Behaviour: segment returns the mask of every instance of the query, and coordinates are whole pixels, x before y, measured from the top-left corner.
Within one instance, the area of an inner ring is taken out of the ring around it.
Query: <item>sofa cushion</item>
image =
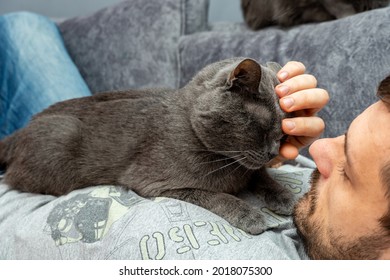
[[[275,61],[283,65],[288,61],[295,60],[303,62],[307,67],[307,72],[313,74],[317,77],[319,87],[327,89],[331,98],[329,104],[318,114],[326,120],[327,127],[323,136],[330,137],[337,136],[345,132],[350,122],[364,109],[376,100],[376,89],[380,81],[390,73],[390,58],[389,54],[390,32],[390,8],[384,8],[363,13],[340,20],[316,24],[308,24],[285,30],[273,27],[254,32],[247,29],[238,23],[235,29],[231,26],[225,30],[238,30],[234,33],[224,32],[220,24],[216,30],[182,37],[179,46],[180,72],[180,86],[186,84],[196,72],[206,65],[215,61],[235,56],[242,56],[254,58],[261,62]]]
[[[86,81],[92,92],[96,92],[117,89],[154,87],[169,87],[173,88],[177,86],[177,61],[176,52],[178,39],[182,35],[207,29],[207,20],[208,0],[166,0],[162,1],[156,0],[132,0],[122,2],[117,5],[103,9],[89,16],[73,18],[58,24],[66,46],[72,58]]]

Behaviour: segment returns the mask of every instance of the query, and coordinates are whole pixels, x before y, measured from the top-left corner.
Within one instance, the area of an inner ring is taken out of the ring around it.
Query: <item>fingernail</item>
[[[283,71],[278,74],[280,75],[278,75],[280,80],[283,81],[287,79],[288,75],[289,74],[285,71]]]
[[[290,97],[285,97],[287,98],[284,98],[281,100],[284,105],[286,108],[287,109],[291,108],[294,104],[294,99]]]
[[[281,86],[278,86],[278,89],[280,93],[284,96],[288,94],[289,90],[290,90],[288,86],[283,85],[279,85]]]
[[[296,127],[294,122],[292,121],[286,120],[284,123],[285,127],[289,130],[291,131],[292,130]]]

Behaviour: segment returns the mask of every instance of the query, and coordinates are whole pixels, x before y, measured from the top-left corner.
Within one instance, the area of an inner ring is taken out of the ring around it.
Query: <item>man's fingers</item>
[[[279,152],[280,154],[279,159],[280,157],[279,161],[282,162],[285,160],[291,160],[295,159],[298,155],[299,153],[299,149],[291,143],[285,142],[280,148]]]
[[[276,86],[275,90],[277,94],[279,97],[283,97],[302,90],[308,89],[312,89],[317,87],[317,79],[312,75],[307,74],[303,74],[298,76],[291,78],[283,83]]]
[[[305,117],[287,118],[282,121],[282,129],[286,134],[294,136],[312,137],[314,138],[319,136],[323,132],[325,128],[325,124],[323,120],[318,117],[314,116],[312,117]]]
[[[292,94],[284,97],[280,99],[280,105],[282,109],[286,112],[291,112],[309,109],[311,114],[314,114],[321,110],[329,101],[329,95],[327,91],[323,89],[315,88],[313,89],[302,90]]]
[[[278,73],[277,75],[280,82],[283,82],[291,78],[305,73],[306,69],[306,67],[301,62],[293,61],[289,61]]]

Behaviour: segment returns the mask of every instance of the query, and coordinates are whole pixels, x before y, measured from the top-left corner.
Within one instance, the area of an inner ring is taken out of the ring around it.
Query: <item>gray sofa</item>
[[[208,0],[131,0],[100,11],[90,16],[70,19],[59,24],[67,49],[90,88],[94,92],[116,89],[156,87],[168,87],[175,88],[183,86],[203,67],[212,62],[234,56],[242,56],[254,58],[261,62],[276,61],[282,65],[291,60],[302,61],[307,67],[307,72],[313,74],[318,78],[319,86],[328,90],[331,97],[330,103],[319,115],[325,119],[327,126],[324,137],[333,137],[344,133],[348,125],[354,117],[375,100],[375,90],[379,82],[390,73],[390,8],[375,10],[339,20],[317,24],[309,24],[285,30],[275,27],[268,28],[255,32],[248,30],[243,23],[219,23],[209,24],[207,20]]]
[[[330,104],[319,113],[327,125],[324,137],[332,137],[342,134],[355,116],[376,100],[375,91],[379,82],[390,73],[390,8],[379,9],[339,20],[317,24],[309,24],[288,29],[273,27],[253,32],[240,23],[207,23],[208,0],[130,0],[97,12],[89,16],[69,19],[58,24],[68,51],[90,88],[94,92],[132,88],[164,87],[177,88],[187,83],[196,72],[209,63],[233,56],[251,57],[261,62],[274,61],[283,64],[291,60],[302,61],[307,67],[307,71],[318,78],[319,86],[328,90],[331,97]],[[98,186],[76,191],[58,198],[50,196],[22,193],[10,189],[0,182],[0,259],[260,259],[307,259],[290,217],[277,216],[266,208],[261,208],[269,214],[269,230],[258,236],[250,236],[230,226],[219,217],[205,210],[190,204],[166,198],[144,199],[131,192],[112,186]],[[291,188],[297,199],[305,192],[311,169],[289,169],[271,170],[280,182]],[[251,200],[250,196],[243,192],[242,197]]]

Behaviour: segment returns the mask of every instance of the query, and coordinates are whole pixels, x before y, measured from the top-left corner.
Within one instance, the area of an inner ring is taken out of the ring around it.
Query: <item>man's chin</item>
[[[298,234],[302,240],[305,248],[310,257],[312,257],[310,253],[310,240],[315,239],[318,234],[319,227],[320,225],[313,223],[314,217],[317,207],[317,184],[319,180],[320,176],[318,169],[313,171],[310,182],[311,186],[309,191],[299,200],[294,209],[293,221],[297,229]]]
[[[304,235],[305,233],[304,226],[304,222],[307,216],[308,208],[308,201],[307,194],[305,194],[297,203],[294,209],[293,220],[293,221],[299,232],[299,233]]]
[[[294,221],[298,228],[303,234],[307,231],[304,229],[308,227],[308,220],[315,214],[317,207],[318,195],[317,190],[317,186],[320,176],[318,169],[316,169],[312,172],[310,183],[311,187],[309,191],[299,200],[295,207],[294,212]]]

